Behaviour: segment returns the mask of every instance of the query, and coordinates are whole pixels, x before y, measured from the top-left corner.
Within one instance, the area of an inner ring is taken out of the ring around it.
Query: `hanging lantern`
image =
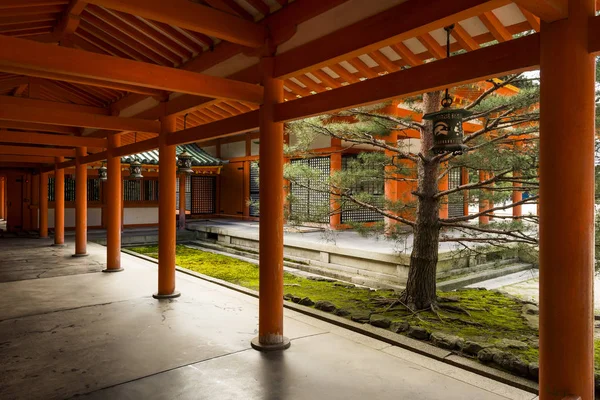
[[[431,120],[433,126],[434,144],[430,151],[436,154],[454,153],[456,156],[461,154],[469,147],[463,144],[463,119],[473,114],[469,111],[461,108],[450,109],[453,100],[446,88],[444,97],[441,102],[442,110],[424,115],[422,120]],[[454,26],[454,24],[444,28],[447,33],[447,57],[450,58],[450,33]]]
[[[107,181],[108,179],[107,168],[103,162],[101,166],[101,167],[98,168],[98,173],[100,182],[101,181]]]
[[[130,163],[129,170],[129,175],[130,179],[139,179],[143,178],[142,171],[142,164],[136,159],[138,158],[134,158],[134,160]]]
[[[178,172],[180,174],[187,174],[185,175],[193,174],[192,165],[192,156],[185,150],[179,154],[177,158],[177,162]]]

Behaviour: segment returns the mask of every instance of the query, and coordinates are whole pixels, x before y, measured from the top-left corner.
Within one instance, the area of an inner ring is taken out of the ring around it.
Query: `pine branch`
[[[491,88],[485,91],[476,99],[472,103],[465,107],[466,110],[470,110],[478,105],[486,98],[490,95],[495,92],[499,89],[509,84],[515,80],[520,74],[516,74],[500,83],[498,83],[493,80],[487,80],[494,85]]]
[[[470,190],[476,188],[480,188],[485,185],[491,184],[497,182],[499,178],[513,171],[510,169],[495,175],[491,178],[483,181],[461,185],[455,188],[446,190],[438,193],[433,196],[435,199],[457,192],[465,190]]]

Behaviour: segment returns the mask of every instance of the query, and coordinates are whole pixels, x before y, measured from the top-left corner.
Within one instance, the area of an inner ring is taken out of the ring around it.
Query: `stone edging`
[[[292,310],[347,329],[387,343],[469,371],[534,394],[538,394],[538,384],[534,382],[491,367],[465,357],[459,356],[454,353],[408,337],[368,324],[362,324],[328,313],[288,301],[284,301],[284,307]],[[241,286],[177,266],[175,270],[253,297],[258,298],[258,292]],[[123,248],[122,252],[153,263],[158,265],[158,260]]]

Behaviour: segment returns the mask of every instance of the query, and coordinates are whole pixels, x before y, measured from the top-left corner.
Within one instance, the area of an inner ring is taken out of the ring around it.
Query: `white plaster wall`
[[[139,208],[125,208],[124,211],[123,221],[124,225],[154,224],[158,224],[158,207],[143,207]]]
[[[102,212],[101,208],[88,208],[88,218],[87,223],[88,227],[97,227],[102,225]],[[75,227],[75,208],[65,208],[65,228],[70,228]],[[54,228],[54,208],[49,208],[48,213],[48,228]]]
[[[259,147],[260,147],[258,138],[254,139],[251,139],[251,155],[254,156],[259,155]]]
[[[216,150],[216,146],[208,146],[206,147],[202,147],[203,150],[210,155],[214,157],[216,157],[217,152]]]
[[[326,148],[331,147],[331,139],[330,137],[326,135],[316,134],[309,147],[309,149],[315,149]],[[293,146],[297,144],[297,140],[295,135],[291,134],[289,140],[291,146]]]
[[[246,141],[239,141],[237,142],[228,143],[224,144],[221,144],[220,153],[222,159],[227,159],[241,157],[246,157]]]

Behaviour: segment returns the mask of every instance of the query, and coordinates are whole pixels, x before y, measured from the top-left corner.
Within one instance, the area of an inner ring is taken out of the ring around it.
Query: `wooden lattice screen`
[[[216,177],[212,176],[191,176],[191,214],[214,214],[216,210]]]

